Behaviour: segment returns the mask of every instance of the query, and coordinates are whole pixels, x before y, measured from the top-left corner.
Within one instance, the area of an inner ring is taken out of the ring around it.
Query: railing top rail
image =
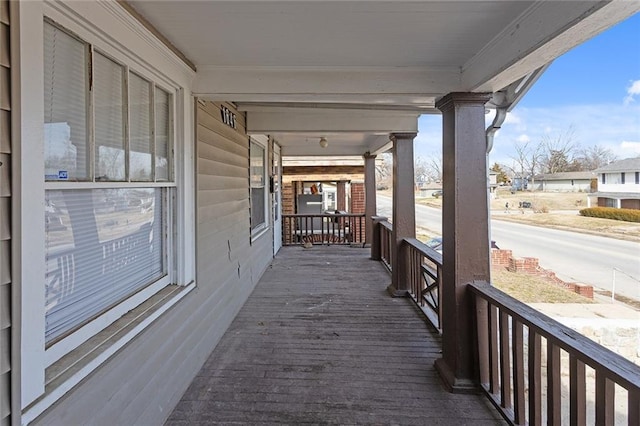
[[[300,218],[309,217],[320,217],[318,218],[327,217],[365,217],[364,213],[360,214],[348,213],[325,213],[323,214],[282,214],[283,217],[291,218],[295,218],[300,217]]]
[[[380,221],[380,225],[385,228],[389,230],[390,231],[392,231],[392,224],[390,222],[386,221],[382,221],[381,223]]]
[[[414,238],[406,238],[402,241],[412,247],[418,251],[423,255],[437,264],[442,265],[442,254],[431,248],[422,242]]]
[[[492,304],[507,312],[512,316],[561,348],[576,355],[581,361],[595,369],[606,371],[610,379],[614,379],[617,383],[628,389],[640,389],[640,368],[629,360],[589,339],[581,334],[532,308],[508,295],[486,282],[474,282],[469,284],[470,290],[487,300]]]

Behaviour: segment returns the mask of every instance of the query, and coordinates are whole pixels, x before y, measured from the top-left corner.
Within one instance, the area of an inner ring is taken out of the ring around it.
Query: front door
[[[274,143],[273,164],[273,169],[272,173],[273,177],[273,190],[272,194],[273,218],[274,245],[273,249],[274,255],[278,252],[282,245],[282,229],[281,206],[281,170],[282,172],[280,146]]]

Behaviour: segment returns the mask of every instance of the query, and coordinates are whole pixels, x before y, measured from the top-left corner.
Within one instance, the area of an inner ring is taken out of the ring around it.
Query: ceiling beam
[[[462,67],[462,87],[469,91],[495,92],[550,62],[564,53],[640,10],[640,1],[538,1],[517,19],[515,20]]]
[[[323,102],[342,103],[420,105],[433,106],[435,98],[454,90],[460,85],[460,73],[457,68],[385,67],[362,68],[342,67],[319,68],[313,67],[223,67],[199,66],[193,89],[194,95],[216,101],[224,100],[238,102]]]
[[[417,131],[419,112],[368,110],[344,109],[284,108],[280,107],[272,110],[265,109],[254,111],[247,111],[247,133],[329,133],[352,132],[374,133],[413,132]]]

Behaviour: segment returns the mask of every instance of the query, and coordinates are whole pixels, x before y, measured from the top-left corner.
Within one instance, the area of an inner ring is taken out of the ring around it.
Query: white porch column
[[[392,282],[388,289],[389,293],[395,297],[402,297],[407,295],[406,262],[401,247],[403,238],[415,238],[415,211],[413,143],[416,133],[394,133],[389,136],[393,144],[393,225],[392,238],[395,243],[395,248],[392,252]]]
[[[376,155],[372,155],[367,153],[363,156],[365,161],[365,222],[366,226],[365,241],[365,246],[370,246],[373,238],[373,222],[372,217],[376,216],[376,186],[375,163]]]
[[[474,341],[475,322],[472,297],[467,291],[467,284],[475,280],[490,281],[489,211],[486,180],[487,164],[485,130],[485,104],[491,97],[487,94],[463,93],[450,93],[435,104],[443,113],[443,195],[442,224],[443,236],[442,340],[442,358],[436,360],[435,366],[451,392],[468,392],[476,389],[474,360],[476,351]]]

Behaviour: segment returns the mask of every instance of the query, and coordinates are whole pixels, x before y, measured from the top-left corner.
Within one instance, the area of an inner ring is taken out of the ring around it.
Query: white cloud
[[[640,101],[626,106],[619,104],[574,105],[543,108],[534,108],[518,107],[514,109],[519,119],[519,123],[505,123],[496,135],[490,161],[496,161],[509,165],[513,162],[514,150],[514,142],[523,142],[525,135],[533,144],[542,141],[545,136],[564,135],[569,129],[573,129],[573,141],[583,147],[598,145],[609,149],[620,158],[638,156],[640,148]],[[526,127],[526,132],[520,129]]]
[[[519,116],[517,112],[512,111],[507,114],[505,119],[504,124],[520,124],[522,121],[521,117]]]
[[[634,82],[633,80],[627,90],[627,95],[624,99],[624,102],[623,100],[624,105],[628,105],[636,101],[634,97],[637,95],[640,95],[640,80],[635,80]]]
[[[622,141],[619,146],[620,151],[622,151],[622,153],[629,153],[624,155],[624,157],[629,156],[640,155],[640,142],[632,141]]]
[[[517,141],[522,143],[526,143],[532,140],[531,139],[527,134],[520,134],[516,139]]]

